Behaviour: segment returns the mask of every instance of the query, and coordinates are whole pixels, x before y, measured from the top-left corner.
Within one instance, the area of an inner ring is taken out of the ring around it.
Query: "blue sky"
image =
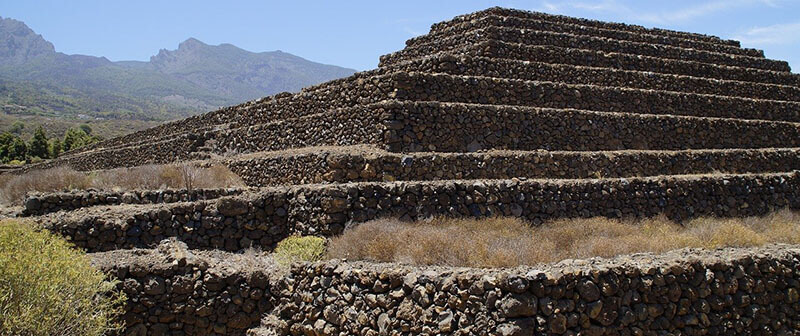
[[[697,1],[675,0],[665,1],[583,0],[483,1],[460,0],[456,1],[276,1],[153,1],[79,0],[71,1],[1,0],[0,16],[21,20],[54,44],[57,50],[64,53],[104,56],[112,60],[146,60],[160,49],[175,49],[182,40],[193,37],[210,44],[230,43],[251,51],[282,50],[314,61],[364,70],[375,68],[380,55],[402,49],[407,38],[426,33],[432,23],[493,6],[508,7],[703,33],[742,40],[743,46],[764,49],[768,58],[789,60],[794,72],[800,72],[800,0],[717,0]]]

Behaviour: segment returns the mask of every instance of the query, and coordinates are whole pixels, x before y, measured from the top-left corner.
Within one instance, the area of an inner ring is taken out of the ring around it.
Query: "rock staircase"
[[[492,8],[433,25],[430,33],[407,41],[405,50],[382,56],[378,68],[288,94],[280,94],[169,123],[73,151],[33,168],[69,165],[81,171],[210,158],[225,164],[254,189],[188,201],[155,201],[142,204],[75,203],[68,206],[52,205],[52,209],[73,209],[67,213],[41,210],[35,220],[101,257],[119,249],[154,248],[164,239],[177,238],[191,249],[236,252],[253,246],[268,249],[290,234],[337,235],[351,224],[388,216],[410,220],[439,215],[484,217],[501,215],[523,217],[536,224],[559,217],[643,217],[665,215],[678,221],[698,216],[752,216],[783,208],[800,209],[800,75],[791,73],[787,62],[766,59],[760,50],[741,48],[739,42],[711,36],[498,8]],[[365,323],[360,330],[326,324],[319,311],[298,317],[284,300],[270,318],[287,318],[299,327],[288,330],[295,334],[384,334],[391,330],[418,330],[398,322]],[[239,334],[258,325],[232,310],[231,317],[210,324],[186,320],[194,334],[212,333]],[[165,329],[170,326],[145,309],[134,314],[136,325]],[[448,333],[454,324],[430,323],[429,333]],[[495,326],[494,334],[524,335],[512,329]],[[279,332],[266,325],[250,333],[264,335]],[[720,335],[735,330],[718,321]],[[607,326],[622,328],[619,320],[611,319]]]

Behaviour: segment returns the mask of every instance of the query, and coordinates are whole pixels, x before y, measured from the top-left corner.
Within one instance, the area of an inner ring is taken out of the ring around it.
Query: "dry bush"
[[[432,220],[408,223],[390,219],[377,220],[361,224],[345,231],[341,236],[332,238],[329,244],[329,257],[378,261],[391,261],[418,264],[466,266],[478,267],[483,266],[500,267],[524,264],[529,261],[546,258],[539,252],[554,249],[552,242],[532,240],[533,229],[525,222],[516,218],[464,219],[436,218]]]
[[[63,167],[34,171],[18,176],[7,174],[0,179],[0,201],[6,204],[18,204],[23,200],[26,193],[33,192],[49,192],[79,189],[95,188],[104,190],[165,189],[180,189],[238,187],[245,185],[241,179],[224,165],[216,164],[204,167],[188,164],[170,164],[168,165],[148,165],[130,168],[120,168],[88,173],[78,172],[70,168]]]
[[[605,257],[640,252],[662,252],[687,247],[699,247],[708,248],[757,246],[772,242],[789,243],[800,243],[800,214],[785,210],[763,217],[737,218],[730,219],[704,218],[691,221],[682,226],[662,217],[631,221],[602,218],[554,220],[539,227],[533,227],[523,220],[514,218],[462,219],[437,218],[432,220],[407,223],[389,219],[376,220],[358,225],[331,239],[328,249],[328,257],[389,262],[400,262],[416,264],[479,267],[505,267],[550,262],[573,258]]]
[[[215,164],[210,166],[198,168],[197,166],[192,166],[193,168],[191,175],[192,177],[191,185],[195,188],[203,189],[206,188],[214,188],[232,186],[245,186],[245,184],[241,178],[225,166],[220,164]]]
[[[18,203],[23,199],[26,193],[34,191],[41,192],[50,192],[74,189],[85,189],[91,187],[91,180],[86,174],[78,172],[72,169],[63,167],[44,170],[32,171],[23,175],[14,175],[6,174],[5,179],[0,186],[0,198],[2,202],[7,204]]]
[[[171,186],[165,180],[162,175],[167,168],[159,165],[146,165],[144,166],[129,168],[122,168],[100,171],[93,173],[93,186],[100,189],[110,190],[156,189],[165,188]]]

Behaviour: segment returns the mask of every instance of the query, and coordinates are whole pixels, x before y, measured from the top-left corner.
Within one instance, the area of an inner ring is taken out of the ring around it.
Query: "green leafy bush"
[[[102,335],[118,329],[120,325],[116,322],[125,299],[121,293],[114,290],[115,283],[106,280],[104,274],[92,268],[87,257],[82,251],[72,248],[65,240],[48,232],[34,230],[24,222],[6,220],[0,222],[0,335]]]
[[[325,239],[319,237],[309,236],[290,236],[279,242],[275,250],[275,258],[278,263],[285,266],[298,261],[321,261],[325,253]]]

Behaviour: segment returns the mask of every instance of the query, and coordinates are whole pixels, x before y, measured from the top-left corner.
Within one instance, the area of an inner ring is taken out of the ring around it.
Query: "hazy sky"
[[[509,7],[702,33],[742,40],[743,46],[764,49],[768,58],[788,60],[796,73],[800,70],[800,0],[693,0],[641,1],[626,0],[580,1],[563,0],[501,1],[460,0],[454,1],[416,0],[394,1],[234,1],[164,1],[128,0],[74,1],[1,0],[0,16],[21,20],[54,44],[57,50],[64,53],[104,56],[112,60],[147,60],[161,49],[175,49],[182,40],[193,37],[210,44],[230,43],[251,51],[282,50],[314,61],[364,70],[374,68],[380,55],[402,49],[406,39],[427,32],[432,23],[493,6]]]

